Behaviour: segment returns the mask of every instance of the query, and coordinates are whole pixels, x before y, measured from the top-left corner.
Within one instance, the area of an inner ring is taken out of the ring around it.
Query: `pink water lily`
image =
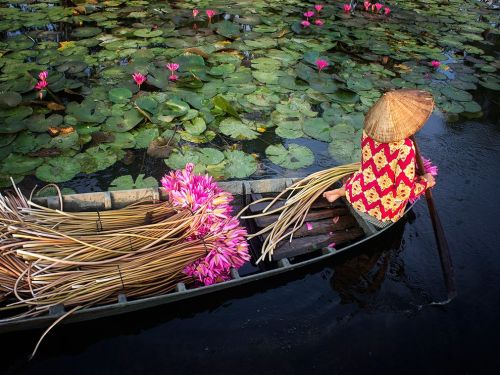
[[[147,77],[141,73],[137,72],[135,72],[132,76],[132,77],[136,84],[140,87],[147,79]]]
[[[301,20],[301,25],[304,27],[308,27],[312,24],[307,20],[303,20],[302,22]]]
[[[439,61],[435,60],[431,61],[431,63],[432,67],[437,68],[439,68],[441,64]]]
[[[312,223],[308,222],[306,222],[306,227],[308,231],[310,231],[314,228],[313,227]]]
[[[324,6],[319,4],[316,4],[314,7],[315,9],[318,13],[322,10]]]
[[[166,68],[170,70],[172,74],[179,69],[180,65],[176,63],[168,63],[167,65],[166,63]]]
[[[192,10],[192,11],[193,18],[196,18],[199,13],[199,10],[195,8]]]
[[[38,90],[42,90],[46,87],[48,86],[48,82],[45,80],[40,80],[42,81],[38,81],[34,88]]]
[[[325,68],[329,66],[329,65],[328,61],[321,59],[317,59],[315,63],[320,73],[324,68]]]
[[[169,77],[169,80],[172,81],[177,81],[179,77],[176,75],[172,73]]]
[[[343,7],[343,9],[345,13],[349,13],[351,11],[352,7],[350,4],[344,4]]]
[[[323,26],[324,25],[324,21],[320,19],[317,19],[314,21],[315,25],[319,26]]]
[[[312,11],[308,11],[303,14],[303,15],[308,19],[314,16],[315,13]]]
[[[39,73],[38,78],[42,81],[46,81],[48,77],[48,71],[43,71]]]
[[[205,11],[207,16],[209,19],[209,24],[211,21],[212,17],[216,15],[216,11],[211,9],[208,9]]]
[[[374,5],[378,13],[380,11],[383,6],[383,5],[379,3],[375,3],[375,5]]]
[[[364,4],[365,11],[369,11],[370,5],[371,7],[371,2],[369,1],[364,1],[363,6]]]
[[[385,15],[389,15],[391,11],[392,10],[388,7],[385,7],[384,10]]]

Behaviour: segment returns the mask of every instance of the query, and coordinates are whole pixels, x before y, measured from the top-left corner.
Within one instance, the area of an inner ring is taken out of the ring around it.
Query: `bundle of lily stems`
[[[6,304],[1,310],[16,310],[24,307],[21,313],[0,320],[4,321],[39,315],[60,304],[77,309],[97,304],[117,302],[117,296],[122,293],[128,298],[146,297],[169,292],[180,282],[195,282],[206,285],[229,278],[231,267],[238,268],[249,259],[245,237],[246,233],[235,218],[230,215],[231,195],[219,189],[210,177],[194,175],[189,164],[185,170],[172,172],[161,181],[168,189],[169,201],[156,203],[149,201],[138,202],[125,208],[98,212],[67,212],[51,209],[35,204],[14,187],[14,193],[0,194],[0,297]]]
[[[360,163],[351,163],[316,172],[297,182],[292,185],[275,197],[256,200],[242,210],[239,215],[242,215],[251,205],[267,201],[271,201],[262,212],[258,214],[241,216],[242,219],[255,218],[280,213],[277,220],[259,231],[248,236],[248,239],[268,233],[263,243],[261,255],[257,261],[257,263],[263,260],[267,257],[270,261],[275,248],[283,241],[287,239],[292,242],[294,233],[302,227],[312,205],[325,191],[344,178],[358,171],[360,167]],[[283,204],[277,205],[278,201]]]

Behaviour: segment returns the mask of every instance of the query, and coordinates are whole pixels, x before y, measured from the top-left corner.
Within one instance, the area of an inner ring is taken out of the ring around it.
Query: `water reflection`
[[[393,260],[399,257],[402,250],[402,243],[405,227],[408,220],[412,220],[414,215],[411,210],[407,215],[409,219],[406,217],[400,220],[393,228],[389,230],[389,235],[384,235],[384,241],[379,241],[370,245],[370,249],[362,252],[354,256],[347,257],[341,261],[335,262],[331,267],[332,275],[329,281],[331,287],[339,296],[342,304],[356,303],[360,307],[366,306],[367,302],[367,297],[374,294],[381,289],[382,284],[390,272],[390,267]],[[404,264],[398,259],[398,274],[404,273]]]

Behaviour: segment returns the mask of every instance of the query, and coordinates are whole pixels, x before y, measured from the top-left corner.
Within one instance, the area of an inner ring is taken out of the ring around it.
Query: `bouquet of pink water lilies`
[[[187,241],[203,240],[206,246],[206,255],[184,268],[184,273],[192,277],[198,282],[205,285],[210,285],[220,281],[229,280],[231,267],[237,269],[250,259],[246,237],[247,233],[245,229],[239,226],[239,221],[230,214],[232,210],[230,203],[233,199],[231,194],[220,189],[211,176],[193,174],[194,164],[187,164],[184,170],[172,171],[161,180],[162,185],[168,193],[169,201],[173,206],[190,210],[195,218],[192,222]]]

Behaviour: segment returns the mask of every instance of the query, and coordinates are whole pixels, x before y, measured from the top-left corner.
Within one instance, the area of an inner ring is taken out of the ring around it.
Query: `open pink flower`
[[[314,7],[315,9],[318,13],[322,10],[324,6],[319,4],[316,4]]]
[[[377,11],[377,13],[380,11],[383,6],[383,5],[379,3],[375,3],[375,5],[374,5]]]
[[[40,72],[38,76],[41,81],[46,81],[48,77],[48,71],[43,71],[41,72]]]
[[[206,12],[207,17],[209,18],[209,22],[211,22],[212,17],[216,15],[216,11],[211,9],[207,9]]]
[[[365,11],[369,11],[370,5],[371,7],[371,2],[369,1],[364,1],[363,6],[364,4]]]
[[[192,10],[192,11],[193,18],[196,18],[199,13],[199,10],[195,8]]]
[[[324,21],[320,19],[317,19],[314,21],[315,25],[319,26],[323,26],[324,25]]]
[[[312,11],[308,11],[303,14],[303,15],[308,19],[314,16],[315,13]]]
[[[439,61],[435,60],[431,61],[431,63],[432,67],[437,68],[439,68],[441,64]]]
[[[147,77],[141,73],[137,72],[135,72],[132,76],[132,77],[136,84],[140,87],[147,79]]]
[[[38,81],[34,88],[38,90],[42,90],[46,87],[48,86],[48,82],[45,80],[40,80],[42,81]]]
[[[385,15],[389,15],[391,11],[392,10],[388,7],[385,7],[384,10]]]
[[[177,81],[179,77],[176,75],[172,73],[169,77],[169,80],[172,81]]]
[[[321,59],[317,59],[315,63],[320,73],[324,68],[325,68],[329,66],[329,65],[328,61]]]
[[[350,4],[344,4],[343,7],[343,9],[345,13],[349,13],[351,11],[352,7]]]
[[[301,20],[301,25],[304,27],[309,27],[311,25],[309,21],[307,20],[303,20],[302,22]]]
[[[167,65],[166,63],[166,68],[170,70],[172,74],[179,69],[180,65],[176,63],[168,63]]]

